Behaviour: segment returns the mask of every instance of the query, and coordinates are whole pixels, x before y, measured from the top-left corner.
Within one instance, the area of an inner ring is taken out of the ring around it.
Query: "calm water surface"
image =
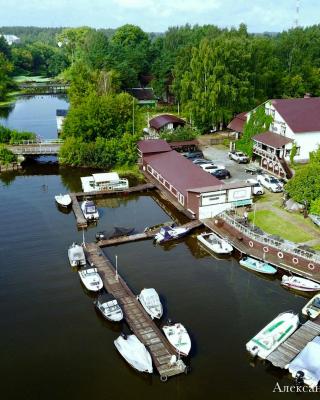
[[[167,247],[155,246],[150,240],[111,248],[104,250],[111,259],[118,255],[119,271],[136,294],[144,287],[154,287],[159,292],[165,307],[164,321],[169,317],[184,324],[192,336],[193,347],[190,359],[191,373],[174,378],[163,384],[156,374],[146,377],[132,370],[119,355],[113,344],[123,327],[106,322],[95,311],[92,303],[94,296],[85,291],[76,272],[72,271],[68,263],[67,248],[74,241],[81,241],[81,233],[76,230],[74,215],[60,212],[54,201],[54,194],[80,189],[79,177],[89,172],[30,163],[20,174],[0,174],[0,201],[1,219],[0,242],[0,353],[1,399],[8,399],[112,399],[151,399],[160,400],[221,398],[228,399],[268,399],[277,397],[272,391],[277,381],[284,385],[292,382],[282,371],[260,363],[252,364],[244,348],[248,339],[279,313],[289,309],[300,311],[306,300],[281,288],[278,280],[269,280],[243,270],[235,259],[216,260],[201,250],[194,235]],[[98,205],[102,215],[98,225],[87,230],[85,240],[92,241],[97,230],[111,231],[114,226],[131,226],[139,229],[171,219],[151,195],[102,200]]]

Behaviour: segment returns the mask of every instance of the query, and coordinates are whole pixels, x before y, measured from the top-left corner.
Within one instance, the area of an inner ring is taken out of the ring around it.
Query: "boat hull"
[[[277,273],[277,269],[273,267],[269,264],[256,260],[250,257],[240,259],[239,263],[244,267],[255,272],[259,272],[260,273],[269,275],[273,275]]]
[[[96,292],[102,289],[103,287],[103,283],[95,267],[90,269],[84,270],[78,272],[81,280],[87,290],[91,291]]]
[[[183,325],[178,323],[176,323],[178,324],[162,326],[164,327],[162,329],[166,337],[170,343],[180,355],[184,356],[188,356],[190,352],[191,348],[191,340],[189,335],[187,331]]]
[[[55,196],[55,200],[59,206],[66,208],[70,206],[72,202],[72,201],[71,197],[68,195],[57,195],[59,196]]]
[[[282,281],[281,284],[286,287],[292,289],[300,291],[309,292],[313,292],[320,291],[320,284],[318,284],[314,282],[307,279],[293,276],[291,278],[285,275],[282,277]]]
[[[211,234],[207,234],[203,235],[198,235],[197,238],[199,242],[209,250],[217,254],[229,254],[233,251],[233,247],[228,243],[224,240],[217,237],[217,235]],[[207,240],[209,236],[218,238],[216,243],[211,243]]]
[[[145,310],[150,316],[152,319],[157,318],[155,319],[159,319],[162,317],[163,313],[163,308],[159,297],[156,291],[152,288],[150,289],[143,289],[140,294],[141,295],[137,296],[138,299]]]
[[[316,295],[304,306],[302,310],[302,314],[313,319],[317,318],[320,314],[320,294],[319,294],[317,295]],[[315,307],[314,304],[315,300],[318,304],[318,307]]]

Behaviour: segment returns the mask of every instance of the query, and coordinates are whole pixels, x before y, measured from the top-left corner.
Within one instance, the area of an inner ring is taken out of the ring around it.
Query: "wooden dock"
[[[185,372],[186,366],[182,360],[174,364],[170,364],[171,357],[176,354],[176,352],[150,317],[145,311],[123,279],[118,275],[117,279],[115,268],[104,254],[98,245],[94,243],[88,243],[85,248],[86,255],[89,263],[94,265],[98,270],[107,291],[115,297],[123,309],[124,315],[127,322],[133,332],[148,349],[152,357],[154,364],[160,375],[161,379],[165,380],[169,377]]]
[[[156,228],[156,229],[136,234],[130,235],[126,235],[115,238],[107,239],[98,241],[98,245],[101,247],[105,247],[110,246],[122,244],[144,240],[153,239],[155,235],[159,232],[161,228]],[[192,221],[180,226],[189,229],[191,231],[202,226],[203,225],[201,221],[197,220]]]
[[[309,320],[305,323],[297,330],[283,343],[274,351],[266,359],[271,362],[275,366],[283,369],[304,349],[307,344],[320,334],[320,317],[313,321]]]
[[[88,225],[88,223],[82,211],[76,195],[77,194],[71,193],[70,192],[70,196],[72,201],[72,207],[75,217],[76,217],[77,225],[78,228],[86,228]]]

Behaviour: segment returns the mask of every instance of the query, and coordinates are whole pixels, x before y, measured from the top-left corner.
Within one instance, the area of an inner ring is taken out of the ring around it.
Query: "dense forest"
[[[213,25],[172,27],[163,34],[148,34],[135,25],[125,25],[115,30],[98,30],[87,27],[73,28],[1,28],[0,33],[15,34],[21,37],[21,42],[8,47],[0,38],[0,99],[12,88],[12,76],[19,74],[40,74],[70,81],[69,97],[71,108],[64,127],[63,136],[66,140],[65,150],[61,154],[61,160],[66,163],[108,166],[124,162],[131,163],[135,156],[134,144],[146,123],[143,112],[129,95],[123,92],[128,88],[147,84],[153,87],[158,98],[165,102],[173,103],[176,109],[178,102],[181,114],[200,132],[206,132],[213,127],[227,124],[236,113],[249,110],[269,98],[300,97],[307,92],[320,97],[320,25],[294,29],[274,35],[256,35],[248,33],[245,25],[241,24],[239,28],[223,29]],[[90,161],[89,153],[95,154],[94,161]]]

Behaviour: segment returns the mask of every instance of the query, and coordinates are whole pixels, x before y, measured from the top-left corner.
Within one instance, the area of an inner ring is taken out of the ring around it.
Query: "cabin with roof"
[[[133,96],[137,101],[139,105],[143,106],[156,107],[157,103],[157,98],[156,98],[152,87],[139,87],[137,88],[131,88],[127,89],[127,92]]]
[[[227,128],[233,131],[236,135],[236,139],[239,139],[241,136],[243,132],[245,123],[246,123],[247,119],[247,112],[243,112],[241,113],[236,115],[233,119],[228,125]]]
[[[173,204],[177,204],[184,209],[186,215],[192,218],[200,219],[207,218],[212,218],[221,212],[230,208],[238,206],[248,205],[252,203],[252,189],[250,184],[240,182],[233,184],[226,184],[216,178],[193,163],[171,148],[164,140],[143,140],[138,143],[138,149],[141,160],[140,164],[142,170],[149,180],[157,185],[166,195],[171,200]]]

